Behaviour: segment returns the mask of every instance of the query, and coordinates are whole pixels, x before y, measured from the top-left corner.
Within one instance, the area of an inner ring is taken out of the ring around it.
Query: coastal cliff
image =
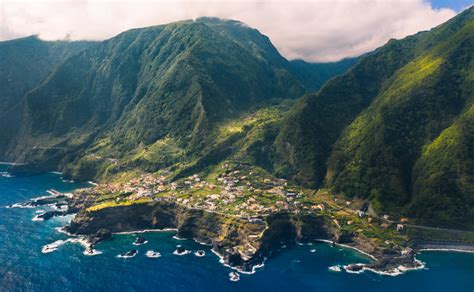
[[[111,233],[125,232],[152,229],[176,229],[178,238],[191,238],[201,243],[211,245],[213,250],[221,257],[223,263],[244,272],[250,272],[274,252],[284,246],[293,244],[297,242],[306,243],[324,240],[356,249],[368,255],[373,259],[372,263],[365,265],[352,265],[349,269],[358,270],[366,268],[379,271],[388,272],[401,265],[415,268],[417,264],[412,256],[401,257],[398,251],[379,248],[368,240],[353,234],[342,232],[325,216],[314,214],[296,214],[283,211],[260,218],[245,218],[197,209],[188,208],[175,203],[155,201],[149,203],[100,209],[96,211],[87,211],[87,203],[74,201],[70,203],[71,210],[79,211],[66,230],[72,234],[89,236],[92,245],[106,238]]]
[[[301,216],[293,216],[287,213],[280,213],[269,216],[263,220],[242,218],[196,209],[187,208],[174,203],[155,202],[151,203],[102,209],[97,211],[91,211],[81,210],[67,228],[68,232],[80,235],[95,235],[99,232],[104,234],[149,229],[177,229],[177,237],[190,238],[202,243],[212,245],[214,251],[222,256],[224,263],[244,271],[251,271],[253,266],[261,264],[265,258],[269,256],[273,250],[280,248],[284,244],[291,244],[297,240],[306,242],[316,238],[330,239],[334,237],[322,216],[305,215]]]

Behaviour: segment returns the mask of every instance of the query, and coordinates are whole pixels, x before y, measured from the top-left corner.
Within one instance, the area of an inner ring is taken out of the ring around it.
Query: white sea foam
[[[20,203],[15,203],[7,206],[5,207],[7,208],[13,208],[30,209],[35,208],[37,207],[30,204]]]
[[[94,186],[98,186],[98,184],[92,181],[88,181],[87,183],[89,183],[89,184]]]
[[[420,252],[429,251],[435,251],[448,252],[452,252],[469,253],[474,253],[474,250],[468,250],[452,248],[424,248],[419,250]]]
[[[66,226],[62,226],[60,227],[56,227],[55,229],[57,232],[65,234],[69,236],[74,236],[74,235],[66,231]]]
[[[264,258],[261,264],[255,265],[253,266],[251,271],[245,271],[243,270],[225,263],[224,258],[223,256],[213,249],[211,249],[211,252],[215,254],[219,259],[219,262],[224,266],[232,269],[237,271],[242,274],[252,274],[256,273],[256,270],[264,267],[264,263],[266,262],[267,258]]]
[[[44,198],[54,198],[59,196],[63,194],[54,190],[46,190],[48,191],[45,191],[51,195]]]
[[[92,244],[84,237],[79,236],[77,237],[69,238],[65,240],[58,240],[52,243],[44,245],[42,249],[43,254],[44,253],[49,253],[55,251],[62,245],[68,243],[77,243],[84,247],[84,251],[83,254],[86,255],[91,256],[100,254],[103,252],[93,249],[93,248]],[[61,229],[62,228],[57,228],[55,229],[61,232],[67,233],[64,231],[60,231]]]
[[[40,196],[35,198],[32,198],[30,201],[34,202],[40,200],[52,198],[54,198],[58,196],[49,190],[45,191],[51,195]]]
[[[39,214],[33,217],[32,220],[33,221],[37,222],[41,222],[44,221],[44,218],[40,217],[41,216],[45,214],[46,213],[42,213],[40,214]]]
[[[370,268],[364,268],[363,271],[369,271],[380,275],[391,276],[397,276],[403,274],[403,271],[399,270],[398,268],[394,268],[386,271],[375,270]]]
[[[310,251],[311,253],[315,253],[316,251],[316,249],[311,249]]]
[[[74,237],[76,238],[72,238],[68,239],[68,242],[74,243],[78,243],[84,247],[84,248],[88,249],[92,249],[92,246],[90,242],[84,237]]]
[[[76,214],[62,214],[64,215],[56,216],[52,219],[56,221],[57,221],[63,224],[70,224],[75,215]],[[77,235],[71,234],[68,235],[75,237]]]
[[[138,243],[134,242],[133,245],[138,246],[147,244],[149,242],[146,240],[142,243]]]
[[[344,270],[349,273],[358,274],[362,273],[366,271],[369,271],[376,274],[388,276],[398,276],[408,271],[420,270],[425,268],[425,263],[424,263],[419,260],[415,259],[416,266],[412,267],[409,267],[401,265],[396,268],[394,268],[387,270],[378,270],[367,267],[365,264],[357,264],[347,265],[343,266]],[[349,266],[357,266],[361,267],[361,269],[356,271],[351,270]]]
[[[205,256],[205,252],[203,250],[199,250],[195,252],[194,255],[198,257],[203,257]]]
[[[229,275],[229,280],[235,282],[240,280],[240,275],[236,272],[230,272]]]
[[[50,173],[52,174],[61,175],[64,173],[56,171],[51,171]]]
[[[138,253],[138,251],[132,255],[128,255],[127,253],[117,255],[117,258],[126,258],[124,259],[128,258],[132,258],[135,257]]]
[[[89,256],[93,256],[102,254],[102,252],[94,249],[85,249],[83,253],[84,255]]]
[[[359,253],[364,255],[372,259],[373,260],[377,260],[374,256],[355,247],[343,244],[335,243],[336,246],[338,246],[355,250],[356,251]],[[329,244],[333,244],[333,241],[328,240],[324,239],[314,239],[317,241],[324,242]]]
[[[306,242],[303,242],[295,241],[296,244],[301,246],[308,245],[313,245],[314,243],[310,241]],[[314,239],[314,241],[324,241],[319,239],[318,239]]]
[[[181,240],[186,240],[186,238],[181,238],[176,235],[175,236],[174,234],[173,239],[183,241]]]
[[[336,272],[341,272],[342,270],[340,265],[334,265],[336,266],[332,266],[328,268],[329,271]]]
[[[362,268],[359,270],[353,271],[355,270],[350,269],[351,266],[361,266],[361,267],[365,265],[361,264],[352,264],[350,265],[345,265],[343,266],[344,270],[348,273],[356,274],[360,274],[364,272],[364,268]]]
[[[200,240],[194,239],[193,239],[195,242],[201,245],[208,246],[212,246],[212,244],[207,243],[199,241]]]
[[[59,207],[55,204],[57,203],[53,203],[51,204],[47,204],[48,207],[50,207],[55,210],[60,210],[64,211],[68,209],[68,206],[66,205],[59,205]]]
[[[49,244],[44,245],[42,248],[42,253],[48,253],[56,251],[60,246],[68,241],[69,240],[58,240]]]
[[[415,263],[418,265],[414,267],[408,267],[401,265],[396,268],[402,272],[402,273],[407,271],[411,271],[424,269],[426,268],[426,264],[423,262],[415,258]]]
[[[177,229],[171,228],[167,228],[163,229],[147,229],[132,231],[119,232],[115,232],[112,234],[119,235],[137,234],[138,234],[150,232],[177,232]]]
[[[149,258],[157,258],[161,257],[161,254],[158,252],[152,250],[148,250],[145,255]]]
[[[181,256],[186,255],[191,253],[191,251],[189,250],[184,250],[184,251],[180,253],[176,250],[172,253],[175,255]]]

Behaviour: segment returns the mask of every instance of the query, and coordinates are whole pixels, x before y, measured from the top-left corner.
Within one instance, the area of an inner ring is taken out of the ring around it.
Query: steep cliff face
[[[79,211],[66,230],[72,234],[88,236],[92,244],[107,239],[111,232],[117,232],[136,231],[148,229],[176,229],[178,237],[185,238],[192,238],[199,242],[211,245],[213,250],[220,255],[223,263],[246,272],[254,271],[254,267],[261,264],[276,251],[296,243],[310,243],[325,240],[355,248],[370,255],[373,260],[371,263],[354,265],[351,269],[361,269],[366,268],[389,272],[400,272],[396,269],[401,265],[409,268],[419,266],[412,254],[401,256],[400,251],[380,246],[375,241],[353,232],[341,231],[328,217],[312,213],[298,214],[283,212],[275,213],[260,219],[241,218],[224,214],[204,211],[199,209],[190,209],[174,203],[156,202],[126,206],[106,208],[95,211],[87,211],[88,202],[77,200],[70,202],[70,211]]]
[[[68,227],[68,231],[74,234],[87,235],[93,235],[103,231],[116,232],[133,231],[147,229],[161,229],[172,228],[177,229],[177,236],[185,238],[192,238],[200,242],[212,245],[214,250],[222,256],[225,263],[246,271],[251,271],[254,266],[260,263],[274,251],[281,248],[282,244],[293,244],[297,241],[308,242],[320,239],[337,240],[338,235],[322,216],[306,215],[299,216],[286,213],[280,213],[269,216],[262,220],[252,220],[194,209],[189,209],[173,203],[155,202],[152,203],[102,209],[98,211],[80,211]]]

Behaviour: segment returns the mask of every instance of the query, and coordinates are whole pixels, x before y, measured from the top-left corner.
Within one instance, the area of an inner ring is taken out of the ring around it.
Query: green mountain
[[[152,27],[130,30],[68,58],[49,75],[41,85],[28,92],[20,104],[2,122],[22,125],[12,138],[3,140],[4,151],[0,153],[0,157],[29,163],[24,169],[27,173],[59,168],[78,179],[93,178],[104,172],[119,172],[137,167],[150,171],[179,161],[189,163],[219,147],[218,143],[225,135],[217,128],[228,120],[241,118],[263,106],[287,99],[295,99],[308,90],[303,86],[313,79],[319,85],[332,76],[321,64],[313,68],[311,64],[299,65],[305,71],[300,73],[298,68],[281,56],[267,37],[237,21],[228,21],[212,18],[202,18],[195,21],[187,21]],[[330,70],[338,73],[353,63],[346,62]],[[317,70],[325,71],[318,75]],[[318,88],[312,85],[310,89]]]
[[[309,63],[302,60],[294,60],[290,61],[290,65],[289,69],[296,78],[304,85],[308,92],[315,92],[323,86],[325,82],[335,76],[340,75],[344,73],[351,67],[357,63],[358,58],[348,58],[337,62],[325,63]]]
[[[262,167],[277,176],[289,178],[300,185],[315,188],[325,188],[332,192],[368,201],[375,212],[414,217],[421,224],[474,229],[474,123],[474,64],[472,59],[474,43],[474,7],[438,27],[400,40],[391,40],[384,46],[358,59],[328,64],[309,64],[302,61],[288,61],[280,55],[267,37],[239,22],[209,18],[131,30],[65,58],[31,88],[17,94],[19,102],[0,118],[0,123],[9,126],[0,143],[0,159],[27,163],[13,168],[16,173],[33,173],[58,169],[76,180],[118,180],[130,178],[142,171],[150,172],[163,171],[175,178],[202,172],[211,173],[217,164],[228,159]]]
[[[8,41],[0,42],[0,118],[4,123],[1,125],[5,125],[0,133],[0,153],[4,152],[9,142],[18,131],[21,123],[18,112],[22,101],[26,93],[40,85],[50,73],[66,59],[95,44],[94,42],[82,41],[78,42],[60,41],[43,41],[34,36]]]
[[[280,174],[292,177],[301,183],[313,186],[323,186],[350,197],[364,198],[370,200],[374,209],[382,212],[402,213],[416,217],[420,223],[474,229],[474,170],[473,166],[474,142],[472,116],[474,97],[474,11],[472,7],[446,23],[427,32],[423,32],[402,40],[392,40],[386,45],[365,57],[347,73],[328,82],[318,94],[304,96],[292,109],[275,143],[277,153],[276,168]]]
[[[0,53],[1,57],[0,62],[0,113],[5,111],[16,104],[27,92],[39,84],[60,63],[69,57],[94,44],[93,42],[89,42],[43,41],[34,36],[8,41],[0,42]]]

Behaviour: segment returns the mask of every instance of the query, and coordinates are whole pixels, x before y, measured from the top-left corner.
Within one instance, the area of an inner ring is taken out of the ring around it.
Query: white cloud
[[[289,59],[300,58],[311,61],[331,61],[368,52],[384,44],[391,38],[400,38],[437,25],[454,16],[455,11],[447,9],[433,9],[430,4],[421,0],[331,0],[207,0],[124,0],[118,1],[102,0],[0,0],[0,41],[26,35],[39,34],[42,39],[61,39],[68,35],[72,40],[83,39],[91,39],[98,40],[108,38],[122,31],[132,28],[160,24],[203,16],[215,16],[240,20],[268,35],[280,52]]]

